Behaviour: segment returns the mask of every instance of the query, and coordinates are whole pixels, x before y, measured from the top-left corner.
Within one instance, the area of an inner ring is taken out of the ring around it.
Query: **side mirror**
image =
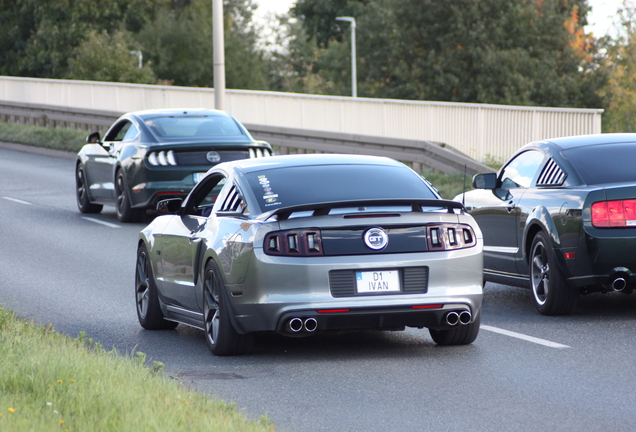
[[[495,189],[497,180],[497,173],[486,173],[484,174],[478,174],[473,177],[472,184],[474,188],[481,189],[491,189],[489,190]]]
[[[183,199],[181,198],[173,198],[169,199],[162,200],[157,203],[157,211],[159,215],[173,214],[177,214],[180,210]]]
[[[99,132],[93,132],[86,137],[86,143],[100,143],[101,139],[100,134]]]

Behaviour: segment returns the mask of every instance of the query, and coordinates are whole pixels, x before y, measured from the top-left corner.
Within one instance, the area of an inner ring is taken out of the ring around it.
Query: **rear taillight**
[[[323,255],[321,239],[319,230],[291,230],[278,232],[268,234],[265,238],[264,245],[264,250],[266,254],[271,255],[296,256],[310,256]]]
[[[474,231],[469,225],[453,224],[441,224],[437,225],[431,225],[427,226],[427,234],[429,250],[445,250],[465,248],[475,246],[476,242]]]
[[[592,204],[591,211],[592,226],[600,228],[625,227],[636,227],[636,199],[630,199],[628,200],[618,200],[597,202]]]

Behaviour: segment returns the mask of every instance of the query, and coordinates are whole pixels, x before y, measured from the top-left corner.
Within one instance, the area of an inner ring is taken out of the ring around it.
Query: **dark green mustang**
[[[618,291],[629,294],[636,285],[636,183],[636,134],[601,134],[550,139],[527,144],[514,154],[497,174],[477,174],[472,184],[477,189],[455,197],[456,201],[462,202],[478,223],[484,235],[484,277],[487,281],[531,288],[538,311],[546,315],[568,314],[574,308],[581,293]]]

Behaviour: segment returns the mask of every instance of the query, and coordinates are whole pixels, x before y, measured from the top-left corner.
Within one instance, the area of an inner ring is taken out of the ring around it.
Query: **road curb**
[[[28,145],[13,143],[0,142],[0,148],[3,148],[18,151],[43,155],[62,158],[71,159],[77,158],[77,153],[46,148]]]

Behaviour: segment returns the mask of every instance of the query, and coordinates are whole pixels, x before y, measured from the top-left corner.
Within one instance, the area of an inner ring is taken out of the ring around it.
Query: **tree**
[[[148,63],[139,68],[138,56],[133,53],[141,52],[141,48],[129,32],[117,30],[111,34],[105,31],[99,33],[91,30],[86,40],[75,49],[69,61],[69,67],[67,75],[69,79],[151,84],[156,80]]]
[[[601,43],[607,53],[603,63],[604,68],[607,72],[608,78],[606,83],[602,90],[601,94],[606,100],[608,105],[603,117],[603,132],[636,132],[636,9],[625,7],[619,11],[620,21],[620,31],[616,38],[605,37]]]
[[[347,39],[347,32],[334,30],[335,16],[353,13],[357,21],[358,88],[360,96],[429,100],[529,105],[566,106],[588,106],[599,103],[598,82],[589,78],[590,69],[585,67],[581,49],[591,49],[590,45],[576,45],[577,39],[585,39],[581,32],[589,6],[585,0],[544,0],[522,1],[496,0],[402,0],[398,2],[390,0],[301,0],[294,10],[306,33],[318,32],[316,43],[325,50],[313,64],[312,71],[335,83],[344,83],[349,75],[340,73],[346,61],[337,62],[335,51],[346,52],[334,42]],[[579,91],[586,84],[590,91]]]
[[[26,0],[20,1],[2,0],[0,13],[2,42],[0,46],[5,61],[2,66],[2,72],[7,74],[37,77],[62,78],[66,76],[69,59],[73,50],[85,41],[91,31],[100,31],[105,30],[110,33],[120,29],[125,29],[127,24],[134,30],[151,17],[154,9],[164,4],[169,4],[167,0],[102,0],[98,1],[90,0]]]
[[[179,10],[162,10],[157,13],[155,19],[146,25],[139,33],[137,37],[142,45],[148,58],[152,60],[155,73],[159,79],[185,86],[213,86],[213,58],[212,13],[210,0],[195,0]],[[264,59],[257,45],[258,30],[252,22],[253,0],[227,0],[224,5],[224,24],[226,83],[227,88],[260,89],[267,89]]]

